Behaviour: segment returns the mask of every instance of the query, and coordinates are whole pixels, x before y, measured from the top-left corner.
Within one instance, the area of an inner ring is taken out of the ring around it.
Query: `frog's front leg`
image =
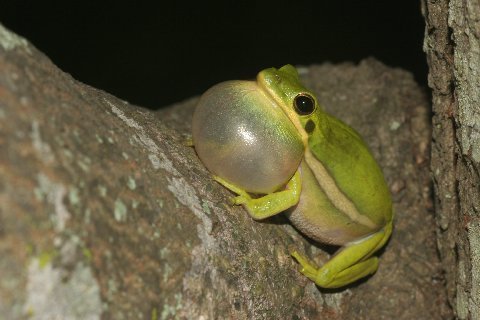
[[[372,255],[384,245],[388,239],[392,231],[392,222],[389,222],[382,230],[364,239],[348,244],[332,257],[329,261],[319,268],[298,253],[293,251],[292,256],[299,262],[302,267],[301,272],[319,286],[325,288],[336,288],[344,286],[373,273],[378,269],[378,258]]]
[[[264,219],[277,214],[297,204],[300,198],[301,188],[301,179],[299,170],[297,170],[293,176],[288,182],[284,190],[271,193],[257,198],[253,198],[244,190],[226,181],[219,177],[214,176],[214,179],[221,184],[238,195],[232,199],[232,203],[236,205],[243,205],[251,216],[255,219],[258,220]]]

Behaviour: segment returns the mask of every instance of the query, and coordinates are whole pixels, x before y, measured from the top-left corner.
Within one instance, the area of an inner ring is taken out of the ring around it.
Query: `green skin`
[[[372,255],[385,245],[392,232],[393,216],[391,196],[381,170],[358,133],[346,124],[324,112],[318,104],[315,95],[301,84],[296,69],[289,64],[279,69],[272,68],[261,71],[257,77],[259,88],[278,104],[296,127],[301,135],[305,151],[304,158],[299,168],[283,189],[254,199],[249,193],[217,176],[213,178],[238,195],[233,200],[234,204],[243,205],[254,219],[261,220],[285,211],[294,225],[305,234],[316,240],[341,246],[340,250],[326,263],[322,267],[318,267],[297,252],[291,253],[302,267],[300,271],[320,287],[329,288],[342,287],[373,273],[378,269],[378,258]],[[295,111],[294,100],[299,94],[309,96],[314,100],[315,106],[312,113],[300,115]]]

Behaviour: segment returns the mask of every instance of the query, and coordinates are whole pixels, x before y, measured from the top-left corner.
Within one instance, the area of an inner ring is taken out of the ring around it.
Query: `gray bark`
[[[479,173],[480,155],[480,2],[466,0],[437,1],[423,0],[423,9],[426,25],[424,48],[427,54],[429,66],[429,85],[432,89],[433,105],[433,125],[432,170],[434,179],[438,245],[446,275],[449,300],[459,319],[480,319],[480,177]]]
[[[192,113],[197,97],[160,112],[152,112],[80,83],[58,69],[28,42],[0,26],[0,314],[9,319],[99,319],[170,319],[248,319],[437,319],[450,317],[441,269],[436,252],[428,165],[430,134],[427,98],[408,72],[387,67],[371,58],[358,64],[322,65],[300,69],[305,84],[318,93],[319,100],[332,113],[358,129],[365,138],[382,167],[393,195],[396,220],[393,237],[382,254],[380,268],[374,276],[347,288],[331,291],[320,289],[301,275],[289,253],[293,247],[320,263],[329,259],[324,247],[307,240],[280,215],[262,223],[253,221],[242,208],[228,206],[229,192],[213,181],[191,148],[182,144],[189,133]]]

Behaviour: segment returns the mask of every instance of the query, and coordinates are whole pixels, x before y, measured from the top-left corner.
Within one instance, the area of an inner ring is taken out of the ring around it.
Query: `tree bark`
[[[253,221],[242,208],[228,206],[230,193],[214,181],[191,149],[183,143],[188,136],[196,97],[160,112],[153,112],[130,104],[101,91],[80,83],[58,69],[28,42],[0,26],[0,314],[9,319],[147,319],[283,319],[388,319],[438,319],[451,317],[436,249],[428,167],[430,132],[427,98],[408,72],[387,67],[371,58],[358,64],[323,65],[300,68],[304,83],[318,94],[319,101],[332,113],[358,129],[365,138],[382,167],[393,195],[396,218],[394,235],[381,256],[380,270],[373,276],[350,287],[337,290],[321,290],[301,275],[289,254],[293,247],[320,263],[325,262],[332,250],[307,240],[280,215],[262,223]]]
[[[429,62],[429,85],[432,89],[433,107],[433,125],[432,170],[434,179],[438,245],[446,275],[449,300],[459,319],[480,319],[480,177],[479,173],[480,155],[480,2],[465,0],[436,1],[424,0],[423,5],[426,27],[424,47]]]

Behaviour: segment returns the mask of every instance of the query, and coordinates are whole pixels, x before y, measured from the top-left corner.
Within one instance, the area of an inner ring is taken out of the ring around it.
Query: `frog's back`
[[[325,169],[334,180],[337,187],[346,198],[352,202],[360,214],[367,217],[380,227],[384,226],[387,221],[391,220],[392,212],[392,206],[390,193],[382,172],[379,166],[360,135],[352,128],[341,121],[325,113],[324,118],[322,122],[321,135],[319,139],[311,144],[310,147],[315,158],[322,164]]]

